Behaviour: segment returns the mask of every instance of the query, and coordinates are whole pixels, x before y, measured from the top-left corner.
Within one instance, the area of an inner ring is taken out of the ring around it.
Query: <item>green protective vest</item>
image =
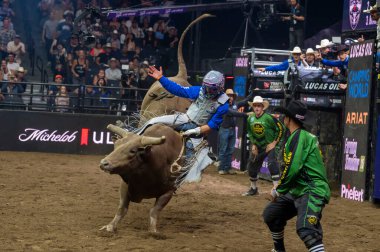
[[[281,177],[278,184],[277,191],[281,194],[285,194],[289,192],[291,194],[295,197],[299,197],[307,193],[311,192],[323,198],[328,202],[330,198],[330,189],[327,178],[324,164],[317,137],[303,129],[296,129],[290,136],[286,142],[283,153],[283,159],[284,165]]]
[[[279,121],[271,115],[264,112],[258,119],[255,114],[248,117],[247,121],[248,125],[247,130],[249,139],[251,143],[257,146],[260,152],[265,150],[266,146],[270,143],[276,140],[280,141],[284,134],[284,127],[280,121]]]

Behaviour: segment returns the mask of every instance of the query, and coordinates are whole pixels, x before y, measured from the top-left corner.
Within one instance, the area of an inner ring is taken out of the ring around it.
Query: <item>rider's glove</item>
[[[181,135],[185,136],[196,135],[196,136],[200,135],[201,131],[200,127],[196,127],[198,128],[190,129],[186,131]]]

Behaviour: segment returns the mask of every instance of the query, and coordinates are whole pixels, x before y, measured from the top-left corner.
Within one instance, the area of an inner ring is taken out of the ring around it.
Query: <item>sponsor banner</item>
[[[343,156],[342,165],[342,181],[341,196],[348,199],[362,201],[365,196],[367,188],[366,183],[367,174],[368,134],[370,119],[370,108],[371,96],[374,40],[370,40],[360,44],[351,45],[350,50],[349,70],[348,79],[348,87],[346,95],[344,118]]]
[[[233,70],[234,80],[234,85],[233,90],[237,95],[236,102],[243,100],[248,95],[247,82],[247,78],[249,74],[250,68],[250,57],[236,57]],[[231,167],[236,169],[245,170],[246,168],[247,153],[245,151],[247,147],[245,134],[246,130],[246,120],[243,118],[238,118],[237,116],[236,120],[237,126],[235,129],[236,139],[234,151],[232,156],[232,160]]]
[[[285,74],[285,71],[263,71],[263,72],[258,70],[254,70],[253,72],[253,76],[256,77],[282,77],[282,80]]]
[[[303,84],[303,88],[304,90],[313,91],[340,91],[339,86],[339,82],[314,82],[308,81],[304,83]]]
[[[379,115],[377,122],[377,133],[376,148],[375,167],[374,176],[375,174],[373,193],[373,198],[379,199],[380,201],[380,117]]]
[[[369,13],[363,13],[363,10],[367,10],[370,9],[371,4],[369,0],[344,0],[343,9],[342,32],[363,31],[375,31],[376,27],[376,21],[372,20]]]
[[[8,118],[1,123],[0,132],[2,139],[0,146],[0,150],[7,151],[26,151],[49,152],[60,153],[83,154],[106,154],[112,151],[113,147],[113,143],[111,139],[112,134],[106,129],[107,125],[121,118],[114,116],[74,114],[48,113],[44,112],[8,111],[2,110],[0,113],[1,118]]]
[[[284,90],[284,87],[283,78],[279,78],[267,79],[257,78],[255,81],[255,87],[261,90]]]

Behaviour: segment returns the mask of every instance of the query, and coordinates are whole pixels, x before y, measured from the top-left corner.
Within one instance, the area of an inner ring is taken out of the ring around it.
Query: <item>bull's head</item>
[[[103,171],[108,172],[112,174],[125,174],[129,172],[133,172],[140,167],[143,162],[147,160],[151,152],[152,145],[159,145],[165,142],[165,136],[159,137],[154,137],[140,136],[113,125],[109,125],[107,128],[112,132],[122,137],[115,142],[115,148],[113,152],[108,155],[100,161],[100,167]]]

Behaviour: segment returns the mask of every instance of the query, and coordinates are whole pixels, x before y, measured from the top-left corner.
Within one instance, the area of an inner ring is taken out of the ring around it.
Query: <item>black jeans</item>
[[[271,232],[282,232],[287,224],[287,221],[296,216],[297,216],[296,227],[298,236],[303,240],[308,248],[318,243],[322,243],[323,233],[320,221],[322,217],[322,211],[326,203],[324,199],[317,195],[312,193],[305,193],[302,197],[295,198],[289,193],[279,196],[275,201],[268,204],[264,210],[263,215],[264,222],[267,224]]]
[[[278,181],[280,177],[279,172],[279,165],[276,158],[276,153],[275,148],[272,150],[267,154],[266,155],[264,151],[260,151],[258,156],[256,158],[253,156],[251,150],[250,152],[249,159],[247,164],[247,168],[249,176],[251,181],[257,181],[258,179],[258,173],[260,170],[266,157],[268,156],[268,168],[270,172],[273,181]]]

